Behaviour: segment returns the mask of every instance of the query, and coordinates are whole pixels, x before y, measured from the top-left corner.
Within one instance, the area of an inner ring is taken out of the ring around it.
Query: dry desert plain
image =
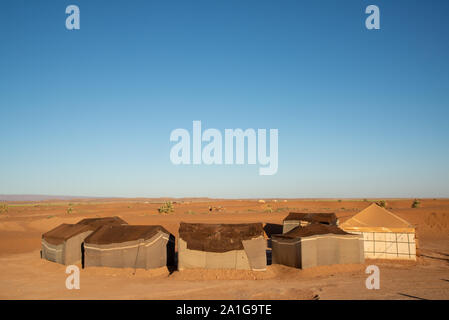
[[[267,234],[278,233],[284,217],[291,211],[316,212],[335,212],[342,222],[369,205],[375,199],[333,200],[300,199],[276,200],[265,199],[265,203],[251,200],[174,199],[175,212],[166,214],[159,213],[157,209],[162,205],[163,199],[84,199],[67,201],[9,202],[0,214],[0,299],[449,299],[449,199],[421,199],[420,208],[410,208],[414,199],[386,199],[386,208],[416,226],[419,243],[419,256],[416,262],[399,262],[382,260],[368,260],[362,265],[346,265],[324,266],[303,270],[277,265],[269,265],[266,272],[227,270],[187,270],[180,272],[164,268],[149,270],[117,269],[96,267],[81,269],[79,290],[68,290],[65,286],[66,277],[65,266],[40,259],[41,234],[63,223],[75,223],[83,218],[119,216],[131,224],[160,224],[177,237],[179,222],[228,223],[263,222],[266,226]],[[365,286],[365,269],[370,263],[380,267],[380,290],[368,290]]]

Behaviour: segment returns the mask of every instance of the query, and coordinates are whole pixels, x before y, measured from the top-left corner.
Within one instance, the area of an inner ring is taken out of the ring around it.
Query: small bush
[[[418,208],[420,205],[420,201],[416,199],[413,201],[413,202],[411,207],[414,208]]]
[[[158,208],[158,212],[161,213],[169,213],[174,211],[173,203],[170,201],[166,202],[165,203],[165,204]]]
[[[385,208],[386,206],[386,202],[383,200],[381,200],[375,203],[381,207]]]
[[[8,211],[8,205],[5,203],[1,204],[0,205],[0,213],[7,213]]]
[[[70,207],[68,207],[67,210],[67,214],[71,214],[73,211],[74,210]]]

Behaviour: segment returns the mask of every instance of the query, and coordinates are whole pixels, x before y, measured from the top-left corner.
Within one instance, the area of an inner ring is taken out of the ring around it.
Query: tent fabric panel
[[[350,238],[346,239],[341,239],[343,238],[338,239],[339,256],[338,260],[340,264],[364,263],[364,256],[363,239],[361,236],[356,240]]]
[[[260,270],[266,270],[267,260],[266,254],[267,246],[267,242],[263,237],[259,237],[254,239],[248,240],[243,240],[242,243],[250,265],[251,269],[255,271]]]
[[[41,247],[42,245],[42,258],[47,260],[65,265],[68,265],[80,263],[82,259],[82,246],[84,239],[92,233],[91,229],[86,231],[75,235],[71,237],[63,242],[59,244],[55,244],[47,242],[45,238],[42,238]]]
[[[250,262],[248,258],[247,254],[245,250],[239,250],[237,251],[236,252],[236,264],[235,268],[238,270],[249,270],[251,269]]]
[[[97,244],[85,244],[85,267],[99,266],[121,268],[139,268],[148,269],[161,267],[167,265],[167,257],[171,254],[167,248],[168,236],[164,233],[160,233],[147,240],[141,239],[124,243],[110,244],[105,245]]]
[[[272,264],[281,264],[292,267],[301,268],[301,241],[296,242],[279,241],[281,240],[272,239]]]
[[[414,233],[408,233],[378,232],[380,233],[372,232],[358,232],[364,236],[364,252],[365,258],[374,259],[399,259],[416,260],[416,241]]]
[[[58,244],[62,244],[66,240],[81,233],[85,232],[92,229],[89,227],[84,225],[70,224],[66,224],[64,223],[51,230],[47,232],[42,235],[42,239],[45,239],[46,242],[57,245]]]
[[[105,225],[96,230],[96,232],[91,235],[85,240],[86,244],[92,244],[105,245],[114,243],[116,244],[125,242],[130,241],[138,241],[141,239],[145,240],[153,238],[158,232],[166,233],[168,237],[170,233],[163,228],[162,226],[158,225],[127,225]]]
[[[222,252],[224,253],[210,252],[206,252],[206,269],[236,269],[237,262],[236,257],[237,259],[237,253],[236,255],[237,250],[232,250],[233,251]]]
[[[99,267],[131,268],[135,267],[137,268],[141,268],[143,263],[142,260],[144,256],[140,250],[142,246],[140,246],[138,241],[134,241],[134,246],[130,247],[122,247],[118,246],[114,251],[111,247],[107,248],[112,250],[106,250],[100,245],[93,245],[85,246],[85,266],[88,267],[98,266]],[[142,247],[142,251],[144,250]]]
[[[316,240],[317,238],[312,236],[312,237],[305,238],[301,238],[301,256],[300,267],[303,269],[313,267],[318,265],[318,260],[319,262],[317,242]]]
[[[180,222],[179,237],[183,239],[187,244],[187,249],[211,252],[225,252],[235,250],[243,250],[242,240],[249,240],[264,235],[264,232],[262,223],[234,224],[212,224],[190,223]]]
[[[337,217],[336,217],[335,213],[318,213],[306,212],[308,213],[302,212],[290,212],[284,220],[285,221],[303,221],[313,223],[321,223],[332,224],[336,225],[338,221]]]
[[[187,242],[180,238],[178,240],[178,270],[181,270],[191,268],[206,268],[206,252],[198,250],[192,250],[187,248]]]
[[[90,230],[77,235],[76,235],[65,241],[64,260],[64,264],[67,265],[81,263],[82,257],[82,246],[84,241],[86,237],[90,235],[93,231]]]
[[[303,269],[323,265],[358,263],[364,263],[363,239],[362,235],[357,236],[351,235],[338,235],[329,234],[325,235],[319,235],[300,238],[293,241],[289,241],[275,236],[272,241],[273,263],[282,264],[294,267],[298,267]]]
[[[62,264],[64,264],[64,250],[65,244],[63,243],[56,245],[48,242],[44,239],[42,239],[41,244],[42,259],[46,259],[46,260]]]
[[[251,270],[266,269],[266,244],[264,238],[262,243],[257,241],[249,243],[249,247],[250,255],[256,257],[255,261],[251,261],[247,254],[246,250],[234,250],[223,252],[213,252],[189,249],[186,242],[182,239],[178,239],[178,270],[182,270],[192,268],[215,269],[230,269]],[[262,249],[264,254],[262,263],[261,255]],[[263,243],[265,245],[261,247]]]
[[[92,227],[94,229],[96,229],[102,226],[107,225],[127,225],[128,223],[119,217],[115,216],[113,217],[92,218],[88,218],[80,220],[77,224],[78,225],[84,225]]]

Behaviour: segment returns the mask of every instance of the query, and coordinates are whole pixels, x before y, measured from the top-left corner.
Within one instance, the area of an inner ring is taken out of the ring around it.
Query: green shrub
[[[174,211],[173,203],[170,201],[166,202],[165,203],[165,204],[158,208],[158,212],[161,213],[169,213]]]
[[[411,207],[414,208],[418,208],[420,205],[420,201],[416,199],[413,201],[413,202]]]

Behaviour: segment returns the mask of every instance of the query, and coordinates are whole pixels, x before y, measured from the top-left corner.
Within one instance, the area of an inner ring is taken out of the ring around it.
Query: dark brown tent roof
[[[115,216],[113,217],[93,218],[87,218],[82,220],[77,223],[79,225],[88,225],[96,229],[97,228],[106,225],[128,225],[126,224],[128,223],[119,217]]]
[[[311,236],[316,235],[333,234],[344,235],[348,235],[351,233],[348,233],[336,226],[330,225],[325,225],[317,223],[314,223],[304,227],[297,227],[290,231],[284,234],[274,235],[272,236],[273,238],[292,239]]]
[[[121,225],[117,226],[113,225],[106,225],[101,227],[95,232],[88,236],[85,240],[85,244],[103,244],[120,243],[129,241],[144,240],[150,239],[160,231],[170,235],[170,233],[160,225]]]
[[[225,252],[233,250],[244,250],[242,240],[249,240],[264,235],[262,223],[236,224],[202,224],[188,223],[180,222],[179,237],[187,242],[187,249],[211,252]]]
[[[92,231],[91,227],[86,225],[70,224],[62,224],[57,227],[43,234],[42,238],[49,243],[56,245],[60,244],[72,237],[84,232],[88,231]]]
[[[317,223],[336,224],[337,220],[335,213],[306,213],[294,212],[290,212],[288,216],[284,219],[284,221],[288,221],[297,220],[305,221],[313,223]]]

